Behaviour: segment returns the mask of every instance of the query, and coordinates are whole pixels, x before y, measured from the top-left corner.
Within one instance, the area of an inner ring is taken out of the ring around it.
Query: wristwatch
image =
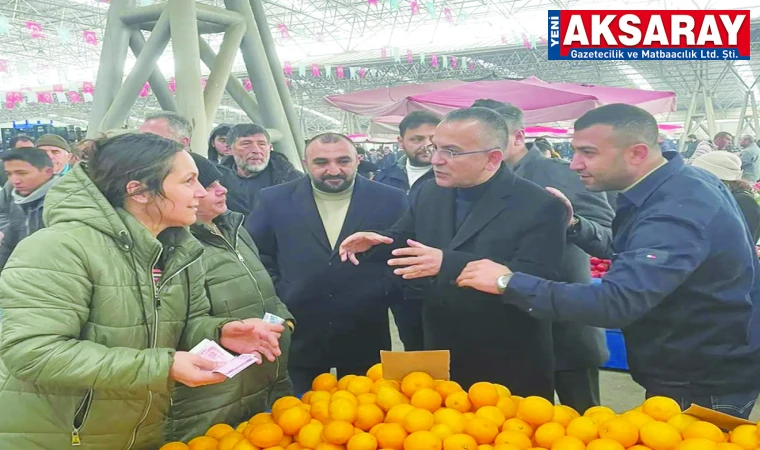
[[[504,292],[508,286],[509,282],[514,274],[512,273],[508,273],[510,274],[503,275],[497,278],[496,284],[499,291],[499,293],[504,293]]]

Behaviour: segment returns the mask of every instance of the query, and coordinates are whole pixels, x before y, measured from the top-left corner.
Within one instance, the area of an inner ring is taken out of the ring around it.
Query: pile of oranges
[[[413,372],[400,382],[383,379],[382,366],[377,364],[364,376],[349,375],[338,380],[330,374],[322,374],[313,380],[312,389],[301,398],[283,397],[275,401],[271,413],[260,413],[235,428],[226,424],[213,425],[204,435],[185,443],[175,442],[164,445],[161,450],[570,450],[760,450],[760,430],[755,425],[743,425],[726,434],[715,425],[684,414],[676,402],[664,397],[649,398],[642,406],[619,415],[606,407],[593,407],[581,415],[570,407],[553,404],[541,397],[516,397],[504,386],[488,383],[476,383],[466,392],[456,382],[435,380],[426,373]]]

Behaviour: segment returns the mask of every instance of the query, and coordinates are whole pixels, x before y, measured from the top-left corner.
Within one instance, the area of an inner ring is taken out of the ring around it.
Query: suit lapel
[[[341,242],[349,236],[354,233],[361,230],[361,225],[364,218],[369,214],[370,210],[373,206],[372,198],[366,195],[366,184],[369,182],[357,175],[356,178],[347,213],[342,226],[336,246],[332,251],[333,256],[337,253]]]
[[[492,180],[487,190],[473,207],[468,216],[450,243],[449,248],[453,250],[460,246],[475,235],[507,207],[507,203],[503,200],[510,195],[515,176],[512,172],[503,167],[495,176],[497,179]],[[452,207],[451,216],[455,214]]]
[[[332,252],[323,224],[314,200],[310,179],[305,177],[300,180],[294,192],[293,197],[297,213],[303,215],[299,217],[304,221],[308,228],[315,237],[318,243],[328,252]]]

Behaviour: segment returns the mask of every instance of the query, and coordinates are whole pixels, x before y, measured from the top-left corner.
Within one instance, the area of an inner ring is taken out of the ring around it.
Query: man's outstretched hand
[[[356,254],[362,253],[367,251],[373,247],[380,244],[389,244],[393,243],[393,239],[373,232],[359,232],[353,234],[345,239],[341,244],[339,248],[339,254],[342,262],[350,261],[355,265],[359,264]]]

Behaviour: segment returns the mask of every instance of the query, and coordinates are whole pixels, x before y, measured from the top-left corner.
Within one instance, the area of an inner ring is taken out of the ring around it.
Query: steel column
[[[148,80],[152,90],[161,108],[168,111],[177,111],[177,104],[167,82],[165,77],[156,65],[152,71]],[[132,32],[130,39],[130,47],[136,58],[139,57],[146,43],[145,38],[138,29]]]
[[[210,129],[214,120],[224,92],[226,84],[230,77],[235,58],[246,29],[245,23],[241,20],[240,22],[229,27],[223,38],[218,55],[215,59],[213,68],[207,81],[204,97],[207,125]]]

